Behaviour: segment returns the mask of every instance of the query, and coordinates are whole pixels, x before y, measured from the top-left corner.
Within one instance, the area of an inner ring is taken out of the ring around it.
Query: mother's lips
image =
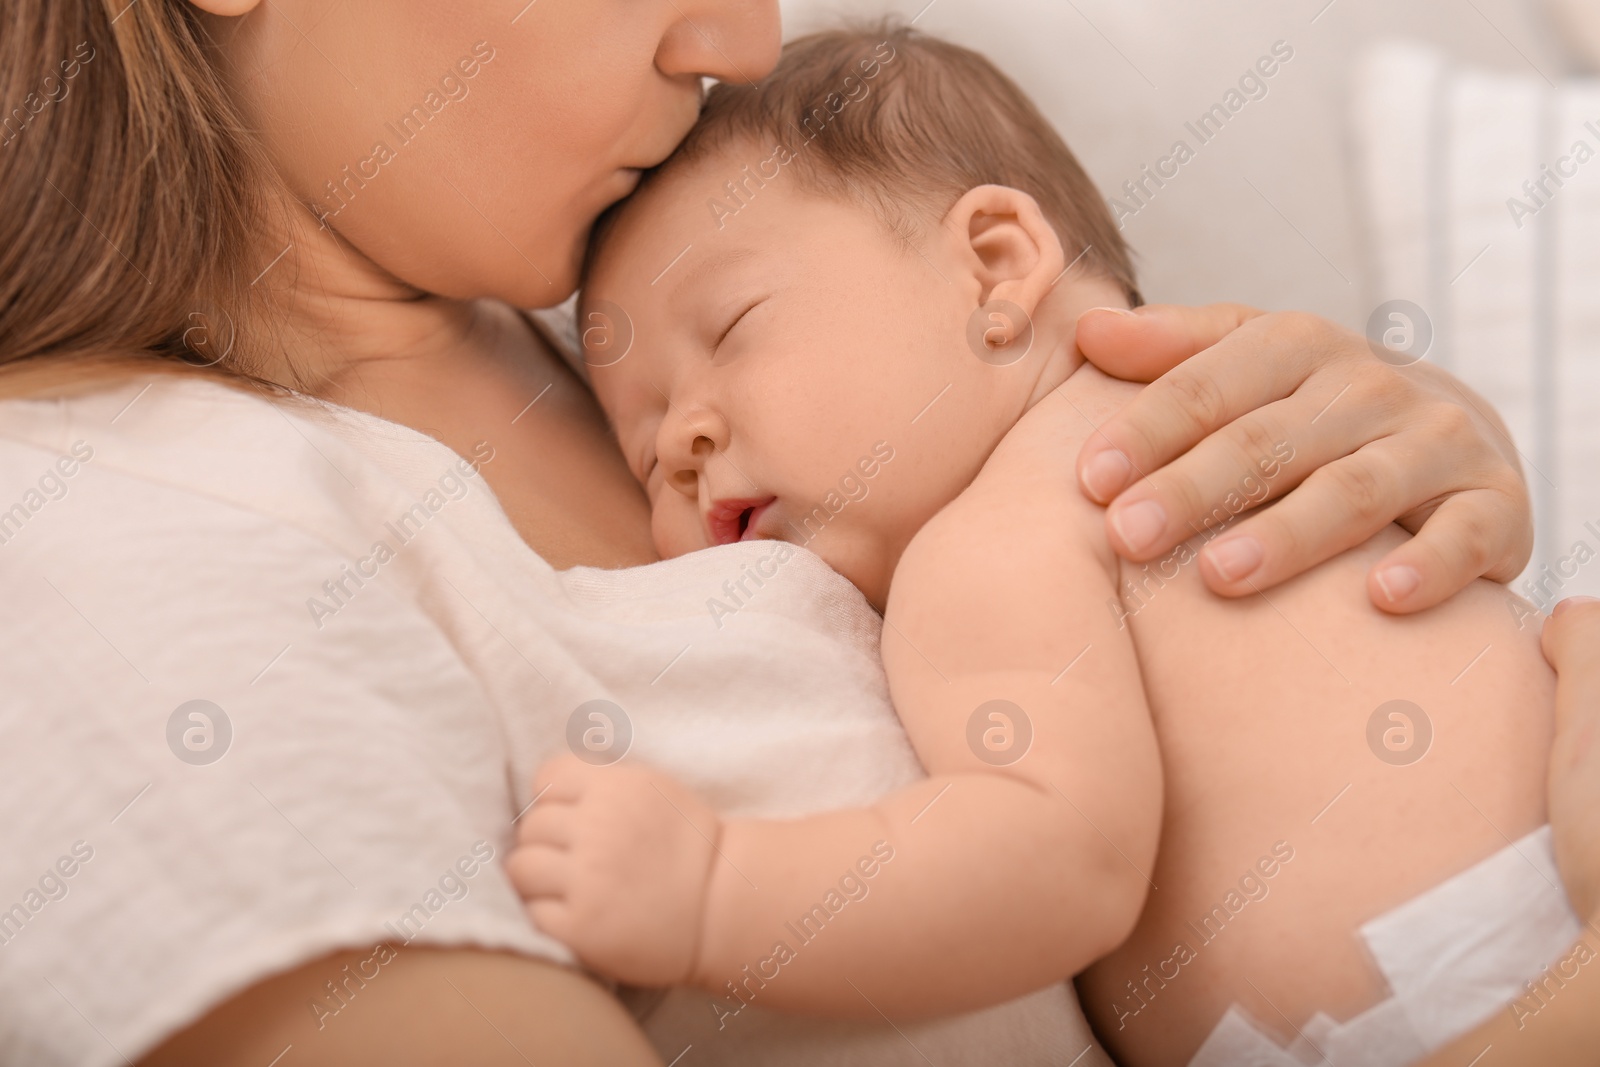
[[[761,498],[727,499],[715,501],[707,513],[706,519],[710,540],[717,545],[730,544],[754,536],[756,522],[764,511],[777,498],[770,496]]]

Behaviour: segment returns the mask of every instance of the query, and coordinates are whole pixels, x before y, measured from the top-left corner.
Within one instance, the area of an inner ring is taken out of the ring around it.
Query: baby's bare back
[[[1202,537],[1150,567],[1122,563],[1122,603],[1105,606],[1131,629],[1162,752],[1166,791],[1161,842],[1149,902],[1131,939],[1078,980],[1086,1012],[1119,1063],[1185,1064],[1230,1004],[1238,1004],[1286,1045],[1317,1010],[1342,1022],[1383,999],[1387,992],[1358,935],[1360,925],[1487,857],[1545,822],[1544,775],[1551,740],[1554,679],[1539,650],[1537,624],[1521,625],[1505,588],[1482,581],[1420,617],[1385,616],[1368,602],[1363,577],[1372,563],[1408,535],[1394,527],[1275,590],[1233,601],[1214,596],[1202,585],[1194,558]],[[1063,387],[1096,423],[1130,395],[1129,387],[1079,373]]]

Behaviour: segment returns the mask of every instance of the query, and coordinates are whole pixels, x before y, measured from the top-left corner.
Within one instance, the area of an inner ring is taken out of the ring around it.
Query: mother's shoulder
[[[292,393],[279,400],[257,384],[196,370],[172,371],[148,361],[115,363],[64,363],[0,372],[0,438],[15,444],[60,450],[81,437],[95,447],[109,446],[130,456],[157,446],[168,455],[185,451],[186,444],[196,451],[227,442],[242,442],[283,424],[275,408],[297,406]]]
[[[394,478],[412,458],[433,468],[455,458],[442,445],[415,431],[314,398],[200,370],[172,371],[128,361],[121,365],[95,367],[90,373],[32,375],[27,388],[0,388],[0,483],[30,484],[44,467],[70,455],[95,472],[94,477],[136,482],[227,503],[294,525],[347,526],[356,514],[390,501],[403,491]]]

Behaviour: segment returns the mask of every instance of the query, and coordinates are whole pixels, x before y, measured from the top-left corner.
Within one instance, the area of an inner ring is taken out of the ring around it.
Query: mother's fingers
[[[1250,412],[1212,434],[1173,462],[1121,494],[1107,511],[1107,535],[1114,552],[1136,562],[1156,557],[1195,535],[1228,522],[1233,517],[1294,490],[1320,467],[1348,457],[1353,446],[1334,417],[1318,422],[1325,406],[1324,390],[1303,389],[1289,397]],[[1226,581],[1241,582],[1253,573],[1256,563],[1242,570],[1237,562],[1221,569],[1234,576]],[[1329,513],[1341,528],[1359,520],[1346,511]],[[1274,583],[1296,572],[1293,567],[1269,580]],[[1382,526],[1360,519],[1368,533]],[[1397,502],[1409,507],[1410,499]]]
[[[1249,318],[1234,332],[1152,384],[1097,431],[1079,455],[1079,477],[1088,496],[1103,500],[1109,490],[1121,493],[1107,508],[1108,540],[1121,557],[1137,561],[1154,559],[1196,533],[1264,500],[1287,494],[1272,510],[1248,519],[1206,548],[1201,569],[1211,589],[1232,596],[1271,586],[1365,540],[1392,520],[1419,535],[1387,558],[1369,579],[1370,597],[1382,610],[1405,614],[1436,604],[1482,575],[1505,582],[1520,572],[1531,546],[1526,487],[1516,466],[1470,411],[1474,398],[1451,386],[1461,403],[1437,387],[1432,372],[1400,370],[1374,358],[1365,340],[1310,315],[1288,314]],[[1277,472],[1291,448],[1294,466]],[[1133,488],[1112,488],[1138,478]]]
[[[1368,596],[1379,609],[1395,614],[1415,613],[1444,602],[1478,577],[1508,580],[1521,570],[1521,564],[1512,564],[1515,538],[1507,539],[1502,518],[1520,513],[1504,492],[1490,489],[1457,490],[1429,514],[1413,538],[1388,553],[1368,572]]]
[[[1077,470],[1085,496],[1104,504],[1137,478],[1159,468],[1244,415],[1296,393],[1316,367],[1311,329],[1297,329],[1298,315],[1274,315],[1254,319],[1155,381],[1100,427],[1081,450]]]
[[[1203,307],[1168,305],[1147,305],[1134,311],[1112,308],[1098,308],[1085,312],[1077,322],[1077,346],[1101,371],[1127,381],[1151,382],[1188,358],[1213,345],[1247,321],[1263,312],[1237,304],[1217,304]]]
[[[1600,603],[1573,599],[1559,603],[1555,614],[1547,623],[1542,637],[1546,654],[1558,672],[1556,695],[1556,734],[1549,763],[1548,806],[1556,859],[1573,904],[1580,914],[1594,916],[1600,909]]]
[[[1553,614],[1546,623],[1542,636],[1542,644],[1547,660],[1560,675],[1563,687],[1577,691],[1579,684],[1592,684],[1588,695],[1600,711],[1600,601],[1587,597],[1572,597],[1558,603]]]
[[[1544,654],[1558,675],[1555,691],[1555,725],[1557,729],[1557,752],[1565,753],[1567,759],[1550,764],[1552,778],[1566,766],[1566,761],[1579,756],[1572,749],[1589,749],[1600,741],[1593,741],[1586,745],[1573,745],[1573,728],[1587,722],[1587,733],[1594,734],[1595,721],[1600,720],[1600,600],[1588,597],[1568,597],[1555,607],[1555,613],[1546,620],[1541,638]],[[1590,763],[1600,764],[1600,752],[1590,752]],[[1600,778],[1600,766],[1596,766],[1594,775]]]
[[[1369,539],[1389,524],[1391,516],[1417,506],[1423,493],[1405,448],[1387,438],[1313,470],[1293,492],[1272,507],[1247,518],[1208,544],[1200,554],[1202,576],[1213,591],[1228,596],[1245,595],[1268,588]]]

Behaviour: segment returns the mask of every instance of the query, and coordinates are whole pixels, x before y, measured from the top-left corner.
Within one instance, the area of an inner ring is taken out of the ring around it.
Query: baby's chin
[[[664,530],[659,519],[654,519],[652,523],[652,538],[657,552],[663,560],[675,559],[711,546],[709,542],[696,531],[693,535],[686,531]]]
[[[702,545],[690,547],[686,546],[657,542],[656,550],[662,560],[668,560],[680,558],[700,549],[709,546]]]

